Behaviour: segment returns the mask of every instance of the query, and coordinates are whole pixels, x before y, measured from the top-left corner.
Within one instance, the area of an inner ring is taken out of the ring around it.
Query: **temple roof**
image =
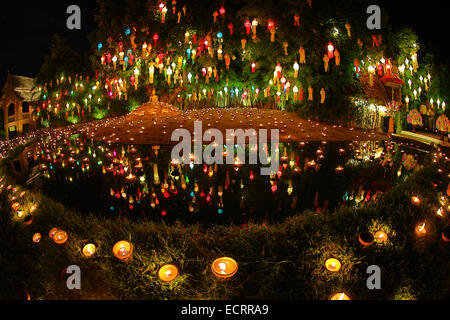
[[[3,93],[8,87],[12,89],[17,96],[22,100],[26,102],[33,102],[38,100],[39,96],[39,91],[35,83],[35,79],[27,77],[9,74],[3,89]]]

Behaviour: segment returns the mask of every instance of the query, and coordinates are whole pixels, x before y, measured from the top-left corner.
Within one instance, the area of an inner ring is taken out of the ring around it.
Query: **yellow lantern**
[[[235,275],[238,270],[238,266],[237,262],[233,259],[228,257],[222,257],[217,259],[212,263],[212,264],[211,268],[214,275],[218,278],[229,278]]]
[[[90,244],[85,245],[82,250],[82,252],[85,257],[89,257],[93,255],[95,253],[96,249],[95,245],[90,243]]]
[[[130,242],[126,241],[118,241],[113,247],[113,252],[114,256],[124,262],[127,262],[131,260],[133,251],[133,246]]]
[[[162,266],[161,267],[158,272],[159,279],[164,282],[170,282],[174,280],[179,274],[179,270],[178,269],[175,265],[171,264],[166,264]]]
[[[329,258],[325,263],[326,269],[332,272],[337,272],[340,270],[341,266],[341,265],[340,261],[334,258]]]

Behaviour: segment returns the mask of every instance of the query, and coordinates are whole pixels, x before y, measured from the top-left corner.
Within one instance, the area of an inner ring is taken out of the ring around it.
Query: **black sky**
[[[68,38],[70,44],[81,51],[89,48],[87,37],[90,32],[96,27],[93,16],[96,6],[95,0],[40,0],[30,1],[12,0],[6,1],[2,0],[0,7],[0,28],[2,43],[0,53],[0,84],[4,81],[8,71],[12,73],[27,76],[36,76],[45,55],[49,53],[49,46],[51,38],[54,33],[60,33]],[[388,11],[390,18],[390,24],[396,29],[403,25],[407,25],[413,28],[419,35],[421,43],[434,53],[440,61],[448,62],[450,59],[446,52],[448,44],[449,21],[447,17],[449,13],[443,5],[443,1],[431,0],[424,2],[397,0],[375,0],[373,4],[379,4]],[[82,13],[82,30],[67,30],[66,25],[67,16],[66,11],[67,7],[73,4],[80,6]]]

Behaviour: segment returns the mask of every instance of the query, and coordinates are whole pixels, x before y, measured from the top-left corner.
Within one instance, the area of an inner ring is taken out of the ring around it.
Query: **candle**
[[[388,239],[388,235],[383,231],[378,231],[375,233],[375,237],[376,241],[381,242],[382,242],[382,243],[387,241]]]
[[[328,270],[332,272],[338,272],[340,270],[341,266],[341,264],[339,260],[332,258],[331,258],[326,261],[325,265]]]
[[[130,260],[132,256],[133,250],[133,246],[130,242],[126,241],[118,241],[113,247],[113,252],[114,256],[124,262],[126,262]]]
[[[54,234],[53,239],[53,241],[58,244],[62,244],[66,243],[68,239],[68,235],[65,231],[59,230]]]
[[[161,267],[158,272],[159,279],[164,282],[169,282],[173,280],[179,275],[179,271],[177,267],[175,265],[171,264],[166,264]]]
[[[95,253],[96,249],[95,245],[93,244],[88,244],[83,247],[82,252],[85,257],[89,257],[93,255]]]
[[[41,238],[41,234],[39,233],[35,233],[32,238],[34,240],[32,241],[36,243],[40,242]]]
[[[417,206],[419,205],[421,201],[420,198],[416,197],[418,196],[413,196],[411,199],[412,204]]]
[[[338,293],[337,293],[331,296],[329,300],[350,300],[350,297],[344,293],[342,292]]]
[[[415,229],[416,235],[420,237],[425,236],[427,232],[425,226],[426,226],[425,221],[423,224],[419,225],[417,225]]]
[[[238,270],[238,266],[237,262],[233,259],[228,257],[222,257],[215,260],[212,265],[211,268],[214,275],[219,278],[229,278],[235,275]]]

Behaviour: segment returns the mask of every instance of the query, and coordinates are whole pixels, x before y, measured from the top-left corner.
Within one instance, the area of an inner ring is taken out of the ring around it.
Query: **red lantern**
[[[233,29],[234,27],[231,21],[228,25],[229,31],[231,36],[233,33]]]
[[[334,45],[330,42],[327,47],[328,51],[328,58],[332,59],[333,57],[334,59]]]
[[[159,12],[162,13],[162,11],[165,6],[165,5],[162,1],[159,5]]]
[[[245,24],[244,25],[246,29],[246,33],[247,35],[251,33],[250,32],[251,24],[249,20],[246,20]]]
[[[159,36],[156,32],[153,36],[154,44],[155,48],[157,44],[158,39],[159,41]]]
[[[224,7],[222,6],[219,11],[219,14],[223,16],[224,15],[226,11]]]
[[[255,72],[256,68],[256,63],[254,62],[252,62],[251,66],[253,74]]]
[[[268,30],[272,30],[274,26],[274,22],[271,20],[269,20],[268,23]]]

